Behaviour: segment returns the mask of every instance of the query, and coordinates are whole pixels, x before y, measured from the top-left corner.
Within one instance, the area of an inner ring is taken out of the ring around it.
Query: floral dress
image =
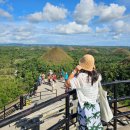
[[[88,75],[84,73],[80,73],[77,77],[74,77],[74,78],[70,80],[71,87],[72,89],[76,89],[79,105],[78,103],[78,117],[79,126],[79,130],[103,130],[103,127],[101,122],[100,109],[99,105],[97,101],[98,97],[98,82],[102,81],[101,80],[101,76],[99,77],[97,81],[93,83],[93,86],[90,81],[91,81],[91,79],[87,80],[85,79],[88,79]]]
[[[87,102],[85,103],[84,104],[83,110],[80,106],[79,104],[78,107],[78,117],[77,117],[79,124],[79,130],[103,130],[103,128],[100,117],[100,110],[99,105],[98,103],[94,104],[91,104]]]

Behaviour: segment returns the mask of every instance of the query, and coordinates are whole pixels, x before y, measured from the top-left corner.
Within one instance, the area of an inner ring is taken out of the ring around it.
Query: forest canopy
[[[79,60],[83,55],[88,53],[93,55],[95,57],[96,63],[96,68],[102,75],[102,82],[109,82],[119,80],[125,80],[130,79],[130,48],[120,47],[92,47],[66,46],[62,46],[59,48],[55,47],[33,46],[25,47],[15,46],[1,47],[3,46],[0,47],[0,107],[1,107],[11,101],[19,97],[21,94],[28,93],[33,86],[35,82],[36,82],[39,75],[43,72],[46,74],[48,73],[49,69],[52,69],[59,77],[61,69],[69,73],[71,73],[72,69],[78,64]],[[130,89],[127,85],[125,88],[120,88],[118,92],[118,95],[128,95],[130,91]]]

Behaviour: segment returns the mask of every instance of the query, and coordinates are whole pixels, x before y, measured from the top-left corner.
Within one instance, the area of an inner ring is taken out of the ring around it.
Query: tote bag
[[[99,83],[99,99],[100,105],[101,119],[102,120],[106,122],[108,122],[113,118],[113,114],[110,108],[107,98],[107,91],[103,90],[103,89],[100,82]]]

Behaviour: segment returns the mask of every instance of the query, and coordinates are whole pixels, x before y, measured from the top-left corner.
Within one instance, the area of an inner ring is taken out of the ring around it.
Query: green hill
[[[122,48],[118,48],[114,50],[113,53],[113,54],[117,55],[128,56],[130,55],[130,51],[126,49]]]
[[[98,54],[99,52],[95,49],[89,49],[88,48],[87,53],[92,54]]]
[[[99,51],[95,49],[83,48],[83,51],[89,54],[93,54],[91,55],[95,54],[98,54],[99,52]]]
[[[125,58],[122,62],[124,64],[130,64],[130,56],[129,56]]]

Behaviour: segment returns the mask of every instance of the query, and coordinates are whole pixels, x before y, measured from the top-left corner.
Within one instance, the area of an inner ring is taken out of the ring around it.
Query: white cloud
[[[130,24],[127,23],[122,20],[118,20],[120,21],[117,21],[113,23],[111,29],[112,27],[112,31],[118,34],[123,33],[129,33],[130,31]]]
[[[44,20],[43,17],[43,13],[41,12],[37,12],[32,14],[31,14],[26,18],[31,22],[40,22]]]
[[[17,42],[22,43],[20,42],[31,40],[35,34],[35,31],[37,34],[36,29],[33,25],[32,27],[30,24],[21,23],[23,24],[9,23],[7,24],[1,24],[0,27],[1,28],[0,32],[0,36],[1,42],[0,40],[1,44],[3,42],[7,43],[7,42],[11,43],[15,42],[13,43]]]
[[[55,28],[55,32],[57,33],[66,34],[70,34],[83,33],[87,33],[92,31],[91,28],[86,25],[77,24],[76,22],[71,22],[68,24],[64,25],[60,25]]]
[[[75,25],[79,26],[79,28],[80,29],[75,30],[75,26],[73,30],[72,28],[72,33],[68,33],[68,34],[72,34],[73,32],[73,35],[66,35],[62,33],[62,35],[58,34],[58,30],[54,30],[56,31],[52,33],[48,26],[45,28],[46,24],[46,23],[33,24],[24,22],[8,22],[4,23],[1,23],[0,26],[0,43],[16,43],[39,44],[37,43],[46,44],[66,44],[73,45],[71,44],[82,45],[115,45],[116,42],[118,46],[119,45],[127,45],[127,46],[130,45],[127,41],[130,41],[130,38],[126,36],[124,37],[125,36],[120,37],[120,40],[115,40],[117,36],[115,34],[114,38],[113,35],[111,37],[108,35],[105,37],[102,36],[104,35],[98,35],[97,37],[93,36],[93,32],[85,34],[74,34],[79,31],[79,33],[88,32],[90,31],[88,30],[86,25],[80,25],[73,22],[71,22]],[[68,29],[72,27],[67,25]],[[83,32],[81,31],[83,28],[84,30]],[[84,28],[86,27],[86,32]],[[45,29],[47,29],[47,33],[46,31]],[[112,37],[113,37],[113,39],[111,38]],[[91,32],[91,29],[90,30]],[[76,31],[73,31],[74,30]]]
[[[104,27],[100,28],[101,27],[96,27],[96,33],[103,33],[111,31],[110,30],[108,27]]]
[[[118,40],[119,40],[122,35],[123,34],[116,34],[118,35],[114,35],[113,38],[113,39]]]
[[[46,24],[42,23],[37,24],[33,24],[24,22],[7,22],[5,23],[1,23],[0,26],[0,43],[46,43],[46,44],[50,42],[51,43],[52,43],[60,40],[56,39],[60,37],[62,40],[62,36],[63,37],[67,35],[66,34],[71,34],[84,33],[90,32],[91,30],[87,25],[83,25],[77,24],[74,22],[70,23],[66,25],[62,25],[58,26],[53,30],[50,29],[52,28],[46,27],[45,28]],[[57,34],[63,34],[65,35],[59,35]],[[63,42],[66,42],[67,39],[63,39],[66,40]],[[56,38],[54,37],[57,36]],[[66,36],[70,36],[68,35]],[[55,41],[54,40],[55,38]]]
[[[62,20],[66,18],[67,14],[67,9],[52,5],[53,4],[47,3],[43,9],[43,11],[42,12],[38,12],[28,15],[27,18],[30,22],[34,22],[49,21],[50,22],[55,21]]]
[[[33,43],[41,43],[46,40],[46,41],[48,40],[47,35],[51,33],[49,28],[46,29],[45,25],[41,23],[37,24],[34,24],[26,22],[8,22],[4,23],[1,23],[0,26],[0,43],[30,43],[28,44]],[[51,38],[51,35],[50,36]]]
[[[125,6],[120,6],[117,4],[115,4],[113,3],[108,6],[108,5],[101,4],[97,4],[93,1],[95,0],[80,0],[80,3],[78,4],[77,5],[74,12],[74,18],[77,23],[82,24],[87,24],[96,16],[100,18],[98,19],[102,22],[106,22],[116,19],[122,18],[123,14],[124,15],[126,8]]]
[[[93,18],[95,14],[95,10],[96,6],[93,0],[80,0],[80,2],[76,7],[74,13],[74,18],[77,23],[81,24],[85,24],[89,23],[92,18]]]
[[[0,43],[34,43],[70,43],[74,43],[75,44],[80,43],[85,44],[87,43],[87,39],[89,39],[89,42],[93,43],[97,43],[101,44],[100,42],[109,44],[108,41],[114,42],[116,41],[121,42],[121,39],[123,39],[122,42],[127,36],[127,41],[129,41],[130,40],[129,36],[130,32],[130,22],[129,24],[130,19],[129,14],[125,15],[125,10],[126,10],[125,6],[120,6],[116,4],[112,4],[108,5],[104,4],[98,4],[93,1],[95,0],[80,0],[80,3],[76,6],[74,11],[73,14],[74,18],[72,23],[71,20],[73,19],[67,19],[69,23],[58,25],[60,21],[59,22],[51,23],[50,22],[66,19],[68,13],[67,9],[63,8],[63,6],[58,7],[53,5],[49,3],[46,4],[41,11],[30,14],[26,16],[26,20],[28,19],[30,22],[21,21],[16,21],[18,22],[12,21],[8,21],[6,22],[3,20],[0,25]],[[12,16],[7,10],[9,11],[13,10],[13,8],[6,5],[6,10],[7,11],[0,9],[0,20],[3,19],[7,18],[8,19],[12,18]],[[31,22],[40,22],[37,24],[32,24]],[[63,22],[61,23],[65,22],[67,21],[61,21]],[[43,21],[47,21],[48,22],[43,22]],[[73,34],[74,35],[69,35],[69,34]],[[71,41],[72,42],[67,42],[67,41]],[[9,23],[7,26],[7,22]],[[93,29],[94,31],[91,30]]]
[[[120,6],[117,4],[110,4],[110,6],[102,5],[98,6],[99,15],[100,21],[105,21],[106,22],[110,21],[114,19],[118,19],[122,17],[123,16],[126,9],[125,6]]]
[[[2,9],[0,9],[0,18],[3,18],[12,19],[12,15],[6,11]]]

